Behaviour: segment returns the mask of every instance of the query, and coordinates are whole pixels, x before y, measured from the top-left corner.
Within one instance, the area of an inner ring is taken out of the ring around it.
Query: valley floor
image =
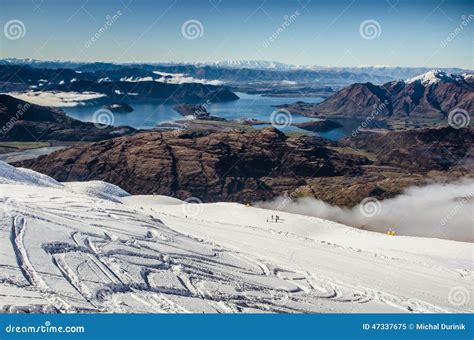
[[[274,312],[358,313],[373,312],[472,312],[474,307],[471,299],[473,283],[472,258],[473,244],[435,239],[385,235],[356,229],[321,219],[255,208],[232,203],[188,204],[172,198],[157,196],[129,196],[119,188],[102,182],[76,183],[60,183],[29,170],[17,169],[0,162],[1,225],[0,234],[0,309],[4,312],[77,312],[199,313]],[[272,222],[272,215],[280,218],[278,223]]]

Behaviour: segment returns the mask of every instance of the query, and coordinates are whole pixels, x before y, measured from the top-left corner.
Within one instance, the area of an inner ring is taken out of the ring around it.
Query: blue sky
[[[0,0],[1,57],[127,62],[138,61],[154,62],[167,61],[266,60],[297,64],[342,66],[369,65],[448,67],[474,68],[473,58],[474,6],[471,1],[367,0],[322,1],[220,0],[116,0]],[[24,36],[14,40],[6,38],[5,27],[12,20],[20,20],[24,27]],[[189,20],[197,20],[201,26],[195,39],[186,39],[182,32],[183,24]],[[374,29],[361,34],[361,24],[368,20]],[[116,20],[108,27],[106,17],[116,14]],[[99,35],[95,42],[90,40],[94,35]],[[289,20],[285,26],[285,15]]]

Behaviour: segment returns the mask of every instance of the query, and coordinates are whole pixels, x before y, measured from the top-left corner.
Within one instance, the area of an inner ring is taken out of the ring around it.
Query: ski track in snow
[[[49,200],[45,197],[29,196],[23,198],[24,204],[29,197],[32,201],[47,200],[42,206],[36,205],[34,209],[25,208],[22,214],[11,217],[11,244],[17,260],[17,265],[30,288],[41,292],[44,299],[43,311],[50,305],[57,311],[70,312],[88,311],[119,312],[217,312],[224,313],[250,310],[259,311],[306,311],[298,308],[282,305],[272,301],[273,281],[278,279],[263,262],[220,248],[216,250],[215,245],[177,233],[148,216],[139,215],[124,206],[123,209],[98,209],[93,206],[105,202],[89,198],[88,205],[55,197]],[[167,281],[149,283],[149,276],[162,272],[169,273]],[[9,304],[9,310],[36,311],[39,306],[17,306],[13,308]],[[109,219],[112,210],[117,218]],[[267,283],[267,277],[273,279]]]
[[[394,249],[385,252],[382,245],[347,244],[334,241],[333,228],[361,238],[374,233],[324,225],[329,234],[320,234],[322,239],[301,233],[296,224],[290,226],[261,224],[271,212],[230,204],[224,208],[259,215],[258,222],[220,217],[221,205],[207,205],[201,217],[185,218],[180,204],[160,204],[160,197],[149,197],[142,202],[140,197],[106,199],[58,187],[0,184],[2,197],[15,192],[15,199],[22,203],[21,211],[4,209],[5,201],[0,203],[2,225],[0,240],[3,250],[0,259],[0,310],[4,312],[57,312],[174,313],[303,312],[469,312],[473,310],[471,300],[461,307],[449,304],[448,295],[451,286],[473,287],[472,264],[468,266],[470,254],[463,255],[472,245],[440,240],[450,247],[459,247],[459,254],[452,258],[434,257]],[[293,217],[286,213],[285,222]]]
[[[453,304],[449,300],[450,290],[460,286],[465,287],[471,292],[474,283],[472,273],[472,244],[448,241],[417,238],[408,239],[421,241],[414,249],[410,244],[384,252],[376,242],[367,247],[367,242],[361,244],[367,249],[360,249],[357,244],[346,245],[331,241],[320,240],[316,238],[298,234],[293,231],[297,224],[284,227],[285,231],[276,230],[270,225],[247,225],[244,217],[248,210],[241,205],[221,207],[225,204],[205,204],[199,216],[184,219],[181,205],[142,204],[139,198],[132,198],[132,202],[141,207],[147,207],[172,228],[192,237],[199,235],[200,240],[218,242],[221,246],[226,245],[237,251],[259,252],[259,263],[264,263],[263,258],[285,260],[283,265],[270,269],[279,277],[279,273],[291,273],[296,276],[285,279],[299,288],[298,294],[293,291],[285,293],[287,301],[297,301],[302,296],[302,300],[321,306],[320,312],[377,312],[381,311],[430,313],[457,312],[472,312],[472,302],[468,297],[462,305]],[[299,247],[308,245],[319,250],[309,255],[315,256],[311,267],[317,268],[311,272],[301,269],[301,263],[295,257],[291,248],[286,248],[290,240],[295,241],[296,254],[300,252]],[[331,267],[331,256],[335,263],[342,259],[343,265],[337,277],[331,277],[331,272],[316,267],[321,266]],[[355,266],[361,268],[360,272],[367,275],[366,280],[344,272]],[[438,251],[437,242],[450,248],[443,252],[450,255],[445,260],[441,251],[435,257],[429,254]],[[383,238],[388,241],[397,240],[377,233],[375,238]],[[240,220],[228,215],[231,208],[233,213],[240,216]],[[268,246],[269,254],[264,247],[258,247],[274,242],[275,246]],[[329,261],[318,258],[319,254],[328,255]],[[265,242],[254,241],[255,237],[265,238]],[[457,263],[451,259],[451,256],[463,259]],[[375,234],[365,231],[355,231],[366,235]],[[370,267],[366,269],[365,265],[374,266],[373,274]],[[339,306],[333,306],[332,302],[338,302]],[[354,231],[346,227],[349,234]],[[261,216],[261,221],[265,221],[265,216]],[[281,253],[274,249],[284,249]],[[341,307],[342,303],[351,307]],[[267,211],[268,216],[275,212]],[[429,250],[421,249],[428,245]],[[257,248],[251,247],[255,243]],[[390,276],[385,278],[384,273]],[[455,266],[465,267],[460,269]]]

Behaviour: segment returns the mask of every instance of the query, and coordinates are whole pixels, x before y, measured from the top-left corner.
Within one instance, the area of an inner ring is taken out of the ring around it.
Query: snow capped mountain
[[[424,85],[429,85],[439,83],[440,81],[449,82],[459,82],[464,81],[468,78],[472,78],[473,74],[448,74],[447,72],[437,69],[439,70],[432,70],[418,76],[412,78],[406,79],[406,83],[412,84],[411,83],[419,82]]]
[[[0,161],[0,243],[1,247],[0,266],[0,312],[146,312],[151,313],[324,312],[467,312],[473,309],[472,301],[461,306],[451,303],[452,290],[470,286],[472,274],[471,244],[446,240],[400,236],[393,236],[356,229],[318,218],[250,207],[234,203],[190,204],[173,198],[157,196],[130,196],[118,187],[102,182],[60,183],[32,171],[14,168]]]
[[[232,68],[241,69],[243,68],[265,70],[282,71],[328,71],[340,73],[347,72],[355,74],[365,74],[374,76],[387,77],[393,79],[397,79],[410,78],[422,73],[430,72],[430,69],[425,67],[402,67],[382,65],[341,66],[302,65],[296,64],[288,64],[274,61],[254,60],[224,60],[212,62],[186,62],[181,64],[191,64],[197,66],[211,66],[225,68]],[[439,70],[439,72],[458,73],[462,73],[468,71],[458,68],[444,68],[443,71]]]
[[[464,73],[466,74],[462,74],[462,75],[465,81],[466,80],[468,82],[473,82],[474,80],[474,73],[469,73],[471,74]]]
[[[273,61],[251,60],[221,60],[223,61],[218,61],[206,64],[212,66],[231,68],[240,68],[263,69],[267,69],[283,71],[289,70],[302,69],[314,69],[310,66],[304,66],[288,64]]]
[[[176,76],[164,77],[159,81],[176,84],[193,82],[209,85],[219,85],[233,83],[242,83],[245,87],[250,82],[270,82],[274,85],[289,81],[294,82],[299,86],[317,84],[318,86],[323,85],[345,86],[355,83],[366,83],[381,84],[394,80],[413,78],[431,70],[425,67],[356,66],[327,66],[288,64],[274,61],[254,60],[225,60],[210,62],[132,62],[119,64],[111,62],[96,62],[90,63],[66,61],[44,61],[31,59],[0,59],[0,77],[2,72],[8,75],[9,69],[5,66],[30,65],[22,73],[37,74],[43,78],[48,75],[52,75],[57,69],[68,69],[60,70],[62,78],[57,78],[59,83],[62,79],[66,85],[73,78],[83,79],[88,78],[104,81],[107,77],[113,80],[126,79],[127,82],[141,80],[158,80],[153,72],[169,73]],[[455,68],[442,68],[445,73],[472,73],[472,71]],[[32,79],[31,76],[21,75],[21,79]],[[30,84],[38,88],[45,85],[36,83]],[[84,73],[78,75],[77,70]]]
[[[291,70],[303,68],[312,69],[315,67],[311,66],[304,66],[281,63],[281,62],[257,60],[220,60],[222,61],[206,62],[197,62],[193,61],[177,62],[149,62],[141,61],[126,63],[122,65],[131,65],[131,66],[139,64],[160,65],[184,65],[207,66],[212,66],[230,68],[240,68],[263,69],[286,70]],[[55,64],[64,66],[71,65],[75,66],[78,65],[84,65],[88,63],[63,60],[58,60],[46,61],[28,58],[23,59],[15,58],[4,58],[0,60],[3,64],[27,64],[31,66],[39,65],[44,68],[46,64]],[[120,65],[119,63],[111,62],[109,64]]]
[[[375,85],[369,82],[352,84],[342,89],[320,103],[313,104],[312,109],[316,112],[330,116],[355,117],[362,119],[374,113],[374,107],[380,107],[379,117],[385,117],[389,119],[396,119],[409,116],[411,121],[422,126],[423,120],[428,119],[438,124],[443,124],[446,119],[446,113],[456,109],[461,109],[471,113],[474,107],[474,86],[472,74],[454,74],[439,70],[432,70],[407,80],[394,80],[381,85]]]
[[[117,66],[156,65],[168,66],[179,65],[193,65],[197,67],[208,66],[239,69],[243,68],[264,70],[287,71],[303,70],[314,71],[323,70],[340,72],[363,73],[375,75],[391,77],[394,79],[401,79],[415,77],[416,75],[430,71],[428,67],[406,67],[398,66],[376,65],[344,66],[291,64],[274,61],[258,60],[221,60],[208,62],[194,61],[186,61],[178,62],[174,61],[160,62],[150,62],[142,61],[130,62],[121,64],[112,62],[99,62],[95,64],[113,65]],[[50,61],[34,59],[2,58],[0,63],[7,64],[26,64],[31,66],[48,68],[53,67],[64,67],[77,68],[91,63],[62,60],[54,60]],[[452,67],[448,68],[443,68],[443,71],[451,73],[471,73],[471,71]]]

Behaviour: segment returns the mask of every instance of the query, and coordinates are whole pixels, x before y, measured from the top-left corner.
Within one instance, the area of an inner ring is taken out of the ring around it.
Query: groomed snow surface
[[[331,313],[336,312],[470,312],[474,310],[472,300],[473,275],[472,266],[472,243],[426,238],[387,235],[360,230],[318,218],[249,207],[234,203],[192,204],[168,197],[156,196],[131,196],[119,188],[102,182],[76,183],[60,183],[29,170],[16,169],[0,161],[0,312],[20,312],[206,313],[299,312]],[[278,222],[272,222],[272,216],[279,216]]]

